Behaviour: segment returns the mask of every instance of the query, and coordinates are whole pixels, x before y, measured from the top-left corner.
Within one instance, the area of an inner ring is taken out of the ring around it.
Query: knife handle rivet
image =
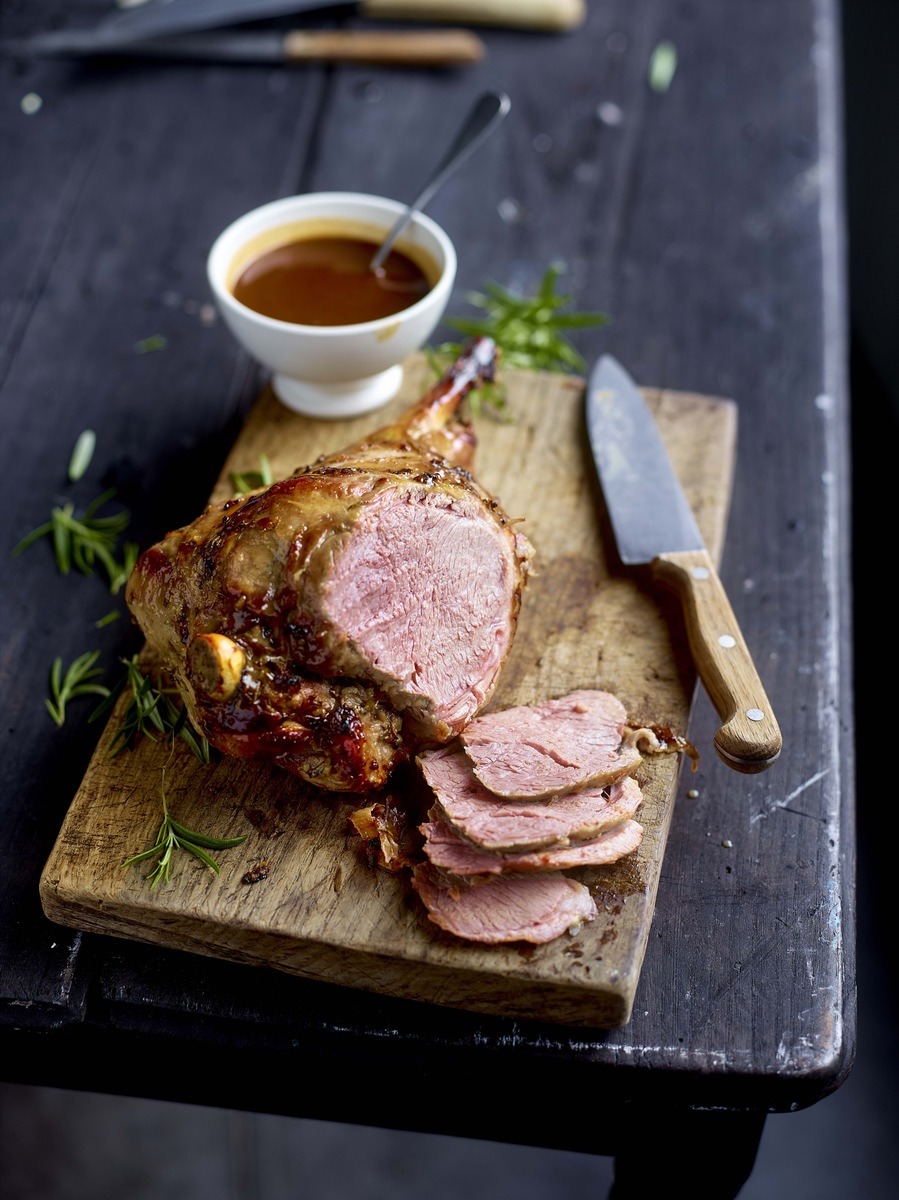
[[[737,644],[736,640],[733,636],[725,634],[720,636],[718,639],[719,644],[725,648],[732,648]]]
[[[751,708],[746,711],[746,715],[749,720],[754,721],[761,721],[765,719],[765,713],[761,710],[757,708]]]
[[[710,578],[710,573],[708,569],[704,567],[692,567],[690,573],[694,579],[703,580]]]

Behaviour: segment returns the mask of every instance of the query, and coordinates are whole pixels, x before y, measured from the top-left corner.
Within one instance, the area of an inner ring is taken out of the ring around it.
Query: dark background
[[[887,432],[895,436],[899,414],[899,306],[896,299],[899,270],[899,182],[896,120],[899,115],[899,76],[895,56],[899,40],[899,4],[894,0],[845,0],[842,4],[846,133],[846,195],[849,223],[849,269],[852,346],[852,383],[857,482],[863,486],[870,472],[868,454],[881,446],[892,456],[891,438],[880,436],[880,422],[888,422]]]
[[[885,974],[884,988],[896,979],[895,957],[884,953],[894,901],[884,839],[878,829],[878,813],[884,785],[884,761],[865,748],[868,732],[888,709],[888,689],[898,661],[890,628],[898,606],[884,586],[880,571],[871,567],[870,552],[889,544],[897,507],[896,456],[899,434],[899,228],[899,155],[896,150],[896,123],[899,116],[899,76],[894,55],[899,44],[899,4],[894,0],[844,0],[842,7],[844,59],[846,162],[846,203],[848,220],[850,319],[850,384],[852,400],[853,513],[857,762],[858,790],[860,921],[871,920],[872,928],[861,927],[862,955],[869,944]],[[863,1024],[859,1032],[862,1051],[869,1049]]]

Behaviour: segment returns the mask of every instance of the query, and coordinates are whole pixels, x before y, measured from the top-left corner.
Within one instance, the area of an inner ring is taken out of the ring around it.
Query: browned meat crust
[[[193,523],[168,535],[142,555],[128,583],[127,601],[149,644],[174,679],[192,719],[211,744],[227,754],[272,761],[325,790],[359,792],[380,788],[411,752],[452,738],[491,697],[515,631],[532,548],[494,499],[468,473],[475,442],[471,426],[458,413],[467,391],[493,377],[497,351],[490,339],[478,339],[446,374],[401,420],[265,489],[206,509]]]

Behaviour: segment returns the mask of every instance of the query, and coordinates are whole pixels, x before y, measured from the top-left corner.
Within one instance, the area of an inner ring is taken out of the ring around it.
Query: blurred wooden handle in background
[[[486,54],[484,43],[474,34],[462,28],[430,31],[379,31],[373,32],[357,30],[310,32],[295,29],[285,35],[283,45],[284,57],[289,61],[338,61],[435,66],[463,65],[480,61]]]
[[[451,21],[456,23],[504,26],[560,31],[572,29],[580,25],[586,17],[586,0],[361,0],[358,9],[360,15],[371,18],[387,19]]]

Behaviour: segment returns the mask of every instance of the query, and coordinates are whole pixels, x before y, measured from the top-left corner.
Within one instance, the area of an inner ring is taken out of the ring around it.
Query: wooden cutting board
[[[63,925],[272,969],[353,988],[520,1019],[602,1028],[624,1025],[630,1017],[647,941],[680,771],[691,763],[678,753],[646,758],[636,774],[645,796],[637,817],[646,829],[639,851],[615,864],[570,873],[589,886],[600,912],[595,921],[546,945],[486,947],[462,942],[431,924],[406,877],[371,866],[347,818],[365,799],[318,794],[282,770],[224,758],[202,765],[179,740],[171,757],[165,744],[140,738],[134,750],[109,757],[126,702],[123,698],[109,720],[43,871],[39,891],[46,916]],[[580,688],[609,689],[622,699],[632,720],[686,733],[695,678],[677,605],[639,573],[618,563],[588,453],[583,414],[583,381],[558,375],[506,370],[510,422],[479,418],[475,474],[524,528],[536,549],[535,571],[525,592],[518,632],[491,709],[532,703]],[[646,389],[646,394],[713,558],[720,559],[731,489],[738,418],[734,402],[713,397]],[[268,390],[261,395],[223,470],[212,500],[232,495],[231,472],[256,470],[265,452],[278,479],[375,429],[422,394],[434,379],[421,355],[408,360],[402,392],[387,410],[351,421],[319,422],[288,412]],[[170,882],[150,891],[146,864],[122,868],[123,860],[152,846],[159,825],[163,785],[171,814],[184,825],[223,838],[250,835],[240,847],[218,853],[220,876],[184,852],[176,857]],[[253,884],[244,880],[260,863],[268,873]]]

